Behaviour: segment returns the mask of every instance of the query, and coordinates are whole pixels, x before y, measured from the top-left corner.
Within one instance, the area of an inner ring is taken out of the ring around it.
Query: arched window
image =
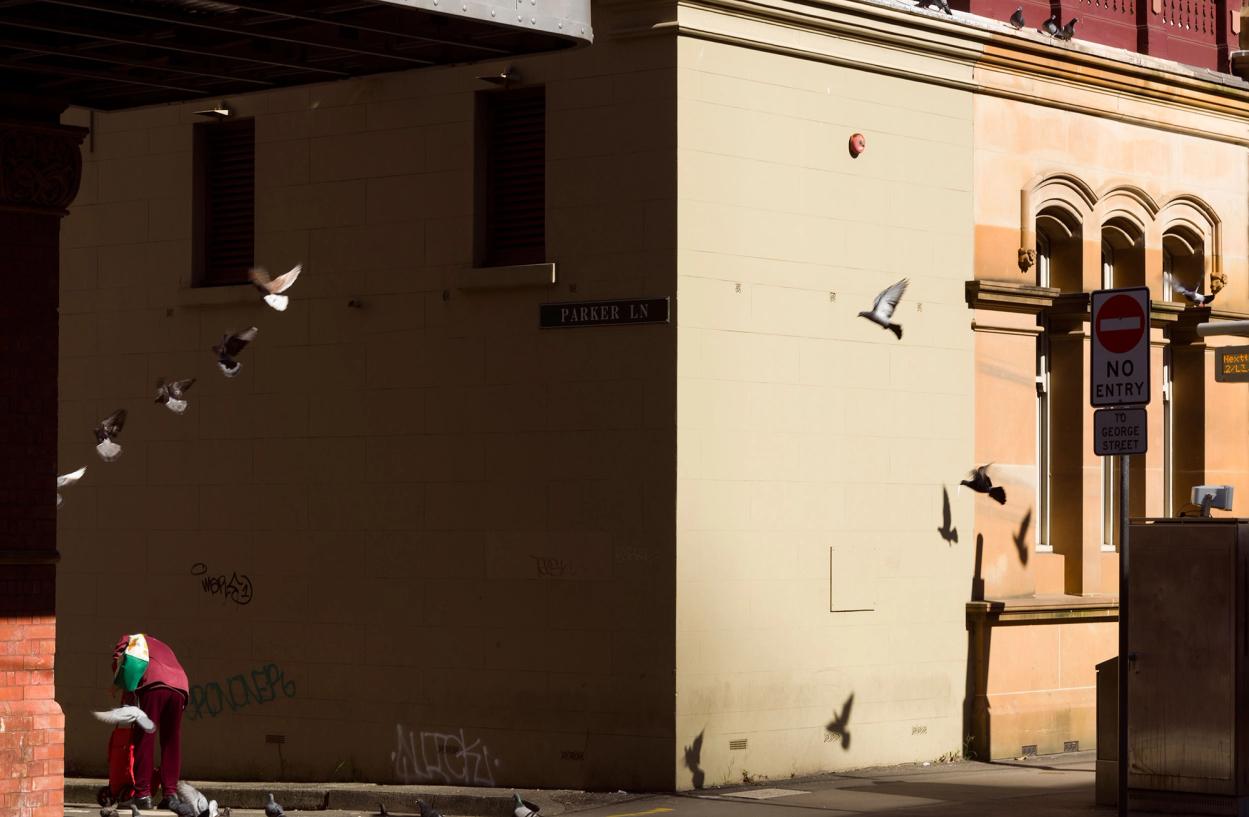
[[[1163,270],[1186,287],[1209,293],[1209,282],[1205,280],[1205,255],[1203,238],[1195,230],[1183,225],[1173,225],[1163,234]],[[1167,276],[1164,275],[1164,295],[1168,300],[1184,302],[1183,296],[1172,292]]]
[[[1116,216],[1106,221],[1102,228],[1102,288],[1116,288],[1145,285],[1145,252],[1144,231],[1140,225],[1125,216]]]
[[[1041,211],[1036,219],[1037,282],[1039,286],[1054,287],[1066,292],[1078,292],[1081,288],[1082,239],[1082,224],[1073,212],[1064,207],[1051,206]]]

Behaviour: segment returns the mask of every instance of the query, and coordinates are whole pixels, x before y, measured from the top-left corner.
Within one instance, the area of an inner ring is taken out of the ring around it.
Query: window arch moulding
[[[1036,235],[1037,217],[1047,212],[1058,223],[1065,223],[1064,227],[1070,231],[1070,225],[1087,223],[1098,199],[1091,187],[1077,176],[1064,172],[1049,172],[1036,177],[1021,190],[1021,230],[1018,263],[1022,273],[1028,273],[1036,264]]]
[[[1160,237],[1170,234],[1183,238],[1191,243],[1195,235],[1201,242],[1203,274],[1209,277],[1211,292],[1217,292],[1226,285],[1226,276],[1222,268],[1222,229],[1221,220],[1214,209],[1201,198],[1191,194],[1177,194],[1169,197],[1164,201],[1157,219]]]

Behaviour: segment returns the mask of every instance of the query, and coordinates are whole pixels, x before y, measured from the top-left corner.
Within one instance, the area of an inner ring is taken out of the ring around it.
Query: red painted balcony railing
[[[1229,43],[1235,51],[1239,25],[1239,4],[1225,0],[951,0],[951,7],[994,19],[1007,20],[1017,7],[1023,6],[1027,28],[1036,29],[1053,14],[1058,14],[1063,24],[1077,17],[1075,39],[1103,44],[1176,61],[1197,67],[1227,72]]]

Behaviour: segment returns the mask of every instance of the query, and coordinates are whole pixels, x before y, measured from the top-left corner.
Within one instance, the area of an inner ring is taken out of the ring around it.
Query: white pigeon
[[[858,316],[863,317],[894,333],[899,340],[902,336],[902,328],[899,324],[891,322],[892,316],[909,283],[908,279],[904,278],[879,294],[876,298],[871,310],[858,312]]]
[[[292,287],[302,270],[302,265],[297,265],[284,274],[272,279],[264,268],[254,268],[249,271],[249,277],[253,284],[264,294],[263,299],[269,306],[278,311],[285,311],[289,302],[289,296],[279,294]]]
[[[1202,281],[1198,282],[1197,286],[1193,289],[1188,288],[1172,275],[1164,272],[1164,276],[1174,292],[1178,293],[1195,306],[1205,306],[1212,302],[1215,298],[1215,294],[1206,295],[1201,292],[1202,286]]]
[[[540,809],[540,807],[521,798],[519,794],[514,792],[514,801],[515,805],[514,812],[515,817],[531,817],[537,814]]]
[[[137,723],[144,731],[151,733],[156,729],[155,725],[146,714],[138,706],[128,705],[111,710],[94,712],[93,715],[99,720],[116,726]]]
[[[179,801],[193,806],[194,810],[197,815],[202,815],[209,810],[209,802],[207,798],[190,784],[184,781],[179,781],[176,788]]]
[[[121,453],[122,447],[113,440],[120,434],[126,419],[126,409],[120,409],[103,420],[94,430],[97,441],[96,450],[100,457],[107,462],[115,460]]]
[[[59,489],[74,485],[85,473],[88,467],[84,466],[74,471],[57,477],[57,507],[62,506],[63,500],[59,492]]]

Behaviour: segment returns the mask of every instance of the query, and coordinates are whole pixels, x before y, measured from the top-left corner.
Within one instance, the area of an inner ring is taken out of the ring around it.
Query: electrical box
[[[1136,521],[1130,525],[1129,598],[1128,712],[1129,800],[1133,810],[1197,814],[1249,815],[1249,626],[1245,623],[1249,596],[1249,520],[1226,518],[1186,518]]]

